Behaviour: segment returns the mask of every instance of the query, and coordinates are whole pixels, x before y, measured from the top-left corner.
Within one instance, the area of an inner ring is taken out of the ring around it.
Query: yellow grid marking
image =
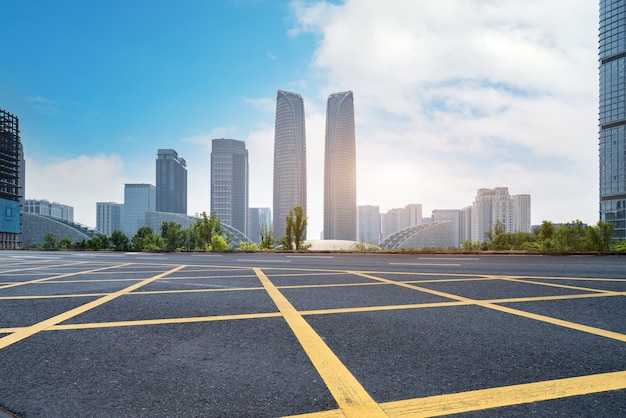
[[[494,310],[519,316],[539,321],[596,335],[621,341],[626,343],[626,335],[618,333],[555,318],[503,306],[497,304],[482,300],[473,299],[448,293],[409,284],[400,282],[395,282],[391,280],[355,271],[354,274],[375,280],[396,285],[447,298],[472,304]]]
[[[345,417],[351,418],[374,417],[383,417],[387,416],[356,379],[328,346],[301,315],[282,294],[259,268],[254,268],[255,273],[276,305],[325,383]]]
[[[40,332],[50,327],[108,302],[152,282],[184,268],[184,264],[175,268],[138,283],[132,285],[113,293],[104,296],[100,298],[50,318],[28,327],[25,327],[7,336],[0,338],[0,350],[8,346]]]
[[[23,282],[17,282],[4,285],[0,286],[0,290],[25,285],[42,283],[47,281],[54,280],[60,278],[73,276],[83,274],[91,274],[91,273],[109,269],[122,267],[127,265],[130,263],[126,263],[117,265],[104,267],[90,270],[73,272],[71,273],[66,273],[49,277],[34,280]]]
[[[110,281],[139,281],[133,285],[114,293],[36,296],[4,296],[0,300],[102,296],[101,298],[28,327],[0,328],[0,333],[11,334],[0,339],[0,349],[42,331],[55,331],[96,328],[188,323],[284,317],[339,405],[340,409],[293,416],[319,418],[378,416],[403,417],[437,416],[474,411],[608,391],[626,389],[626,371],[566,378],[403,400],[377,404],[345,366],[306,321],[303,316],[314,315],[475,305],[604,337],[626,342],[626,335],[498,305],[506,303],[626,296],[626,292],[621,292],[537,281],[543,279],[554,280],[626,282],[622,279],[549,277],[537,276],[507,276],[464,274],[407,272],[364,272],[337,270],[278,268],[252,269],[264,287],[240,288],[223,288],[153,291],[133,291],[147,284],[165,277],[188,266],[180,265],[171,270],[146,279],[116,279],[88,281],[94,283]],[[184,318],[171,318],[79,324],[60,324],[64,321],[123,295],[132,295],[237,291],[263,289],[270,295],[280,312],[225,315]],[[297,311],[278,289],[294,289],[368,285],[394,285],[443,297],[451,301],[416,304],[338,308]],[[588,292],[584,294],[541,296],[479,300],[421,287],[417,283],[475,281],[500,280]],[[277,277],[298,277],[329,273],[336,275],[355,275],[375,281],[366,283],[320,284],[275,286],[263,272],[270,271],[301,271],[306,273],[277,273]],[[0,289],[30,284],[57,284],[50,280],[82,274],[101,274],[105,270],[132,264],[124,264],[64,274],[25,282],[1,284]],[[373,274],[450,277],[437,280],[432,279],[397,281],[375,276]],[[224,278],[256,277],[251,275],[244,276],[168,277],[167,281]],[[33,267],[14,271],[34,270],[43,267]],[[64,283],[78,283],[82,280],[68,280]]]

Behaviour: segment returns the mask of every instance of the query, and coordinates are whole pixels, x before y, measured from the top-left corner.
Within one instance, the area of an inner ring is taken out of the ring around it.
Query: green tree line
[[[585,226],[579,219],[573,222],[556,225],[549,221],[543,221],[540,227],[531,232],[505,232],[505,227],[500,221],[496,222],[490,231],[486,233],[487,241],[480,243],[465,241],[461,244],[462,249],[469,250],[500,251],[513,250],[554,253],[591,252],[626,251],[626,242],[612,240],[611,236],[614,225],[608,222],[600,221],[595,226],[589,225]]]
[[[286,235],[278,239],[273,238],[273,231],[264,225],[259,232],[262,240],[259,244],[248,242],[241,242],[235,247],[230,233],[222,227],[220,219],[213,213],[209,216],[204,211],[191,226],[184,228],[179,224],[174,222],[164,222],[161,226],[161,230],[157,233],[149,226],[140,227],[133,237],[128,237],[121,231],[117,230],[112,232],[111,237],[104,234],[98,234],[87,240],[75,242],[66,237],[59,239],[51,232],[47,233],[41,246],[44,249],[77,249],[94,250],[111,249],[119,251],[137,251],[150,250],[173,251],[177,250],[194,251],[214,251],[235,250],[246,251],[265,250],[277,248],[298,251],[306,249],[304,243],[307,220],[300,205],[292,208],[286,218],[287,224]]]

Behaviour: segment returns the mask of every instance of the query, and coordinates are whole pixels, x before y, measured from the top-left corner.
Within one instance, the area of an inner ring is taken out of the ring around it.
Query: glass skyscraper
[[[626,77],[626,0],[601,0],[599,18],[599,198],[600,220],[615,224],[613,239],[626,239],[626,85],[624,81]]]
[[[178,156],[177,152],[172,149],[159,149],[157,154],[156,167],[156,211],[187,214],[187,176],[186,161]]]
[[[356,180],[356,155],[354,109],[354,100],[352,91],[331,94],[328,99],[327,106],[325,147],[324,188],[324,239],[347,240],[356,240],[357,231]]]
[[[124,195],[123,224],[123,232],[128,238],[132,239],[139,228],[146,225],[145,216],[146,212],[155,210],[156,190],[155,185],[143,184],[125,184]],[[162,231],[153,231],[154,233],[158,234]]]
[[[303,97],[299,94],[278,90],[277,95],[275,125],[273,186],[273,218],[274,236],[280,238],[285,234],[286,218],[291,208],[298,205],[302,207],[304,216],[307,214],[307,186],[306,163],[306,141]]]
[[[248,152],[243,141],[231,139],[213,139],[212,143],[211,164],[211,177],[210,210],[224,223],[247,235],[248,205]]]

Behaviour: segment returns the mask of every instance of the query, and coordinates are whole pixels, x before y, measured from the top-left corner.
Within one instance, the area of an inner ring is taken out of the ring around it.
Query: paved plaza
[[[624,416],[626,409],[626,258],[521,258],[473,257],[304,254],[165,254],[0,252],[0,406],[20,417],[91,416],[166,417],[260,417],[293,416],[316,418],[344,417],[511,416]]]

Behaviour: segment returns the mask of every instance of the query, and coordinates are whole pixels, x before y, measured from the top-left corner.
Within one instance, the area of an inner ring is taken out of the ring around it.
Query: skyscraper
[[[353,93],[350,91],[331,94],[327,102],[324,179],[324,239],[356,240],[357,227],[356,186],[356,157],[354,107]]]
[[[510,196],[507,187],[498,187],[494,189],[478,189],[476,198],[473,204],[471,212],[472,219],[471,230],[471,240],[475,242],[483,242],[487,240],[486,233],[492,229],[495,223],[499,221],[505,228],[505,232],[531,232],[531,197],[527,194]]]
[[[377,245],[381,242],[381,218],[379,206],[366,205],[366,206],[358,206],[358,226],[357,241],[364,243],[369,243]]]
[[[96,230],[110,237],[115,230],[123,231],[123,223],[124,205],[122,204],[111,202],[96,202],[97,209],[96,220]]]
[[[22,188],[24,184],[22,167],[23,159],[23,153],[19,135],[19,121],[17,117],[5,111],[0,108],[0,249],[14,249],[20,246],[20,203],[23,197]]]
[[[301,95],[294,93],[278,90],[277,95],[275,125],[273,187],[273,219],[274,235],[281,238],[285,233],[286,218],[291,208],[298,205],[302,207],[304,216],[307,216],[307,187],[306,164],[306,143],[304,109],[304,103]]]
[[[177,152],[172,149],[158,149],[156,164],[156,211],[187,214],[187,176],[186,161],[178,156]]]
[[[139,228],[146,225],[145,218],[145,212],[155,210],[156,190],[155,186],[150,184],[125,184],[124,195],[124,218],[123,231],[126,236],[131,239],[136,233]],[[160,231],[153,231],[156,233],[160,233]]]
[[[248,202],[248,152],[243,141],[231,139],[213,139],[212,143],[211,164],[211,195],[210,203],[211,213],[215,212],[216,216],[223,222],[246,234],[247,230]]]
[[[613,239],[626,239],[626,85],[624,81],[626,71],[626,0],[601,0],[599,18],[599,182],[599,214],[600,220],[614,223]]]

